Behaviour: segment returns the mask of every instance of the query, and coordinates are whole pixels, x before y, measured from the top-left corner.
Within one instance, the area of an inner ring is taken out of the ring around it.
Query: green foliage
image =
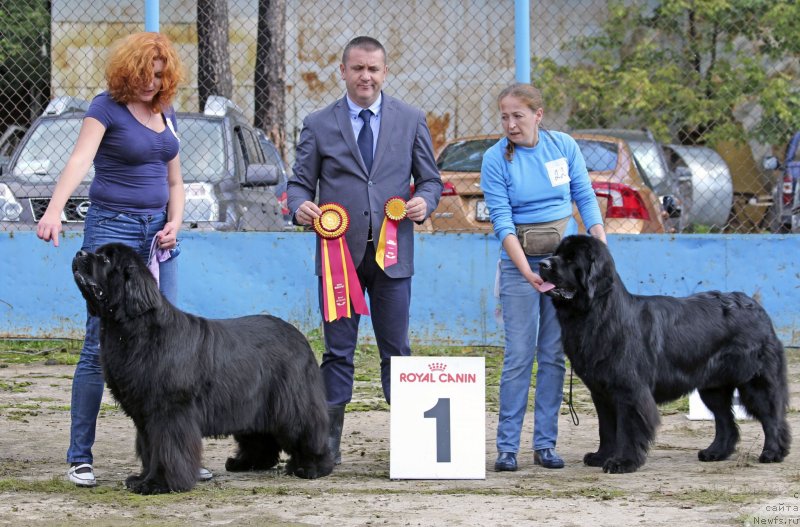
[[[35,94],[49,91],[50,75],[50,2],[43,0],[3,0],[0,4],[0,95],[8,100],[28,100]]]
[[[5,0],[0,7],[0,32],[5,38],[0,39],[0,62],[12,62],[24,71],[29,71],[40,64],[41,60],[37,58],[31,59],[37,52],[41,52],[41,46],[49,46],[50,30],[50,14],[48,8],[48,2],[41,0]]]
[[[597,34],[579,38],[566,48],[579,54],[580,60],[572,64],[561,64],[549,59],[534,59],[534,81],[541,86],[548,107],[555,109],[569,108],[569,126],[576,128],[616,127],[637,128],[648,127],[661,141],[689,144],[714,144],[722,140],[745,140],[751,137],[767,142],[779,143],[800,127],[800,94],[797,71],[797,59],[800,54],[800,39],[795,22],[800,19],[800,8],[794,0],[663,0],[657,3],[608,0],[608,20]],[[752,129],[744,131],[736,111],[755,104],[761,107],[760,119]]]

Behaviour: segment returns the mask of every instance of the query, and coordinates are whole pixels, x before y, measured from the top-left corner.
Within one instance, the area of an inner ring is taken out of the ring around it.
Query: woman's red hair
[[[179,85],[185,78],[184,68],[170,40],[163,34],[152,32],[140,32],[125,37],[116,42],[111,51],[106,68],[106,78],[110,95],[115,101],[126,104],[137,99],[139,92],[151,82],[154,76],[153,62],[160,59],[164,65],[161,74],[161,87],[152,100],[151,107],[154,112],[160,112],[162,108],[170,105]]]

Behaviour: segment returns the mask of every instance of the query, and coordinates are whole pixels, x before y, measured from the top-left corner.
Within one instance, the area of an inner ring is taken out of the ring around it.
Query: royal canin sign
[[[446,365],[440,362],[433,362],[428,365],[428,371],[416,372],[401,372],[398,379],[402,383],[452,383],[473,384],[477,382],[477,375],[474,373],[448,373]]]

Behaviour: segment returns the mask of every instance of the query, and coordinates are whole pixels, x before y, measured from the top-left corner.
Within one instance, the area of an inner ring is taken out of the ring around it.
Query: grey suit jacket
[[[406,200],[410,199],[410,186],[413,177],[415,195],[426,200],[428,216],[436,209],[442,190],[442,182],[435,162],[430,133],[422,111],[383,93],[380,127],[371,174],[367,172],[359,151],[350,120],[347,102],[344,97],[305,118],[296,150],[296,159],[288,186],[288,208],[294,213],[304,201],[314,201],[319,187],[318,204],[337,202],[348,211],[351,223],[345,236],[355,267],[359,265],[365,253],[370,222],[373,230],[373,243],[377,246],[384,215],[384,204],[390,197],[399,196]],[[386,274],[396,279],[413,275],[413,222],[407,219],[400,222],[397,233],[399,258],[396,264],[386,268]],[[315,272],[320,275],[320,251],[317,243]]]

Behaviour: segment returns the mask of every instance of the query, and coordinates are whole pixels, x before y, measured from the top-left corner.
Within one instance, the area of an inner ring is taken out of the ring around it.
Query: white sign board
[[[453,357],[391,357],[390,479],[484,479],[486,462],[485,441],[485,358]]]

